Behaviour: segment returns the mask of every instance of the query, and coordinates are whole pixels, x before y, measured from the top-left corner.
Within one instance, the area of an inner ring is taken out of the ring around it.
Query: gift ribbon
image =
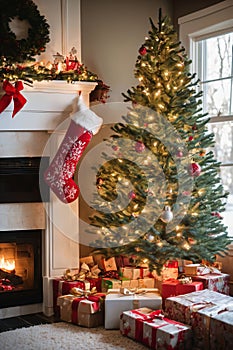
[[[5,110],[12,100],[13,98],[14,103],[14,107],[12,115],[12,118],[19,112],[27,101],[24,96],[19,92],[24,89],[23,84],[21,81],[17,81],[14,87],[9,81],[5,80],[3,83],[3,88],[5,91],[5,93],[0,100],[0,113],[1,113]]]
[[[180,343],[183,339],[183,334],[186,326],[188,329],[188,326],[184,325],[179,322],[163,317],[163,315],[161,314],[151,320],[146,321],[148,325],[148,326],[152,326],[152,333],[151,344],[151,348],[154,348],[158,347],[155,345],[158,344],[157,333],[158,329],[170,324],[175,326],[179,332],[178,335],[177,343],[176,345],[180,344]],[[156,324],[156,319],[159,319],[163,321],[165,323],[160,324]],[[169,349],[169,345],[167,343],[167,349]]]

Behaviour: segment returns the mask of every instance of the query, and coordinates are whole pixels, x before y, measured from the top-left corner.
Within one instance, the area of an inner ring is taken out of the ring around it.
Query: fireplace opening
[[[21,231],[1,231],[0,234],[0,308],[24,305],[28,304],[41,303],[43,298],[42,287],[42,260],[41,256],[42,242],[42,230],[23,230]]]
[[[49,157],[13,157],[11,158],[0,158],[0,203],[14,203],[37,202],[41,202],[42,200],[48,202],[49,200],[49,189],[45,182],[40,184],[39,177],[39,171],[44,172],[49,165]]]

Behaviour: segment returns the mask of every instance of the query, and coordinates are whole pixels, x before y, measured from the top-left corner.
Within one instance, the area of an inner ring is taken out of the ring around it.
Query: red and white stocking
[[[44,177],[45,181],[60,200],[65,203],[70,203],[77,199],[80,191],[78,186],[73,179],[77,164],[87,146],[92,138],[99,130],[102,124],[103,120],[87,107],[83,101],[81,94],[78,100],[77,108],[71,115],[71,121],[63,140],[54,158],[45,172]]]

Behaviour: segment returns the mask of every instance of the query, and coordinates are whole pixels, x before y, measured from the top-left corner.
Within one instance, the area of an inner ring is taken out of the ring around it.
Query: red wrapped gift
[[[176,260],[170,260],[166,262],[164,266],[164,267],[171,268],[177,268],[178,270],[178,261]]]
[[[170,279],[168,279],[162,283],[162,289],[161,294],[164,299],[165,299],[169,297],[176,296],[184,294],[187,294],[196,291],[203,290],[203,283],[201,282],[194,282],[191,280],[188,282],[182,283],[182,280]]]
[[[190,283],[184,283],[186,284],[179,283],[177,286],[177,295],[187,294],[192,292],[197,291],[203,290],[203,283],[198,281],[194,281]]]
[[[62,295],[66,295],[69,294],[71,289],[75,287],[80,288],[83,290],[89,290],[93,288],[94,287],[96,287],[97,292],[101,292],[101,283],[102,279],[100,278],[95,279],[97,278],[92,279],[90,278],[83,281],[67,281],[61,278],[57,278],[53,279],[53,301],[54,311],[55,315],[59,316],[59,308],[57,305],[57,298]]]
[[[161,291],[162,298],[166,299],[167,298],[172,296],[176,296],[177,294],[177,285],[181,284],[180,283],[178,280],[174,279],[167,279],[169,280],[165,280],[162,284]]]
[[[150,320],[157,316],[161,314],[161,310],[153,310],[146,307],[142,308],[126,311],[123,312],[120,317],[120,331],[123,336],[126,336],[140,342],[142,342],[143,330],[143,322],[147,320]]]

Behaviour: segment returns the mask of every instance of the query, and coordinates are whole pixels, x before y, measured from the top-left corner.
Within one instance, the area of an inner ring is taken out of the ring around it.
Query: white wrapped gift
[[[125,311],[146,307],[155,310],[162,309],[162,298],[158,291],[158,289],[154,288],[149,289],[149,288],[134,290],[136,291],[132,291],[125,288],[120,289],[122,290],[113,289],[106,295],[105,304],[105,329],[120,329],[120,318],[121,314]]]

